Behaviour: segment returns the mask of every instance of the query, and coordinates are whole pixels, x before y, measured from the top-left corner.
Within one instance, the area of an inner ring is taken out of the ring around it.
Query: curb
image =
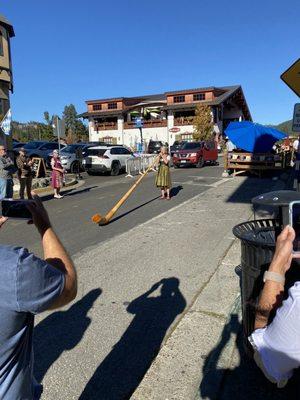
[[[84,185],[85,184],[85,180],[77,181],[75,178],[65,184],[61,190],[61,194],[62,193],[66,191],[71,187],[74,189],[78,188]],[[34,191],[35,192],[42,198],[49,195],[53,193],[53,189],[49,186],[46,187],[33,189]],[[14,191],[14,196],[16,195],[18,196],[19,191]]]

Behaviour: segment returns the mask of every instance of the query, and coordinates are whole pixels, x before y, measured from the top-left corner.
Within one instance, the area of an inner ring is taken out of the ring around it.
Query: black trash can
[[[273,219],[263,219],[259,220],[249,221],[238,225],[233,228],[234,235],[241,240],[241,298],[242,308],[243,330],[243,341],[246,352],[250,357],[253,355],[251,346],[247,338],[254,331],[255,311],[255,307],[258,301],[260,293],[263,287],[263,273],[267,270],[272,259],[275,249],[275,232],[279,225],[277,221]]]

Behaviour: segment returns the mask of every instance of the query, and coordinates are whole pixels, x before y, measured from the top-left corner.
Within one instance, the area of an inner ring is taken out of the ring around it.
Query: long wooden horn
[[[101,216],[100,214],[96,214],[92,216],[92,221],[100,225],[104,225],[108,224],[114,215],[134,191],[144,178],[154,166],[157,163],[160,156],[158,156],[155,160],[152,165],[150,165],[146,171],[139,178],[133,185],[123,196],[116,204],[105,216]]]

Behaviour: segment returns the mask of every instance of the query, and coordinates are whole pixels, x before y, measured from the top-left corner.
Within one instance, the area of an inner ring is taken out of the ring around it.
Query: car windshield
[[[44,143],[38,142],[28,142],[25,146],[24,144],[24,148],[27,149],[35,149],[41,146]]]
[[[201,143],[199,142],[191,142],[189,143],[185,143],[181,148],[182,150],[186,150],[195,149],[201,148]]]
[[[107,149],[97,149],[89,148],[87,152],[89,156],[103,156]]]
[[[61,150],[61,153],[75,153],[78,147],[81,147],[77,145],[69,145],[67,146]]]
[[[153,141],[155,142],[150,142],[150,146],[157,147],[158,147],[162,146],[162,142],[157,142]]]

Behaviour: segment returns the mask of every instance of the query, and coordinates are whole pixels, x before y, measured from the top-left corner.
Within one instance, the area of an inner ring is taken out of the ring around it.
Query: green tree
[[[77,113],[75,106],[72,104],[68,105],[66,105],[63,112],[63,118],[65,119],[66,129],[67,131],[72,130],[73,133],[75,133],[76,127],[76,121],[78,120]]]
[[[53,116],[50,120],[50,115],[48,111],[45,111],[44,114],[44,120],[46,121],[47,125],[51,125],[52,123]]]
[[[211,109],[210,106],[202,104],[198,104],[196,108],[194,122],[194,126],[193,139],[198,141],[207,140],[211,139],[213,134],[213,126],[214,126],[211,113]]]

